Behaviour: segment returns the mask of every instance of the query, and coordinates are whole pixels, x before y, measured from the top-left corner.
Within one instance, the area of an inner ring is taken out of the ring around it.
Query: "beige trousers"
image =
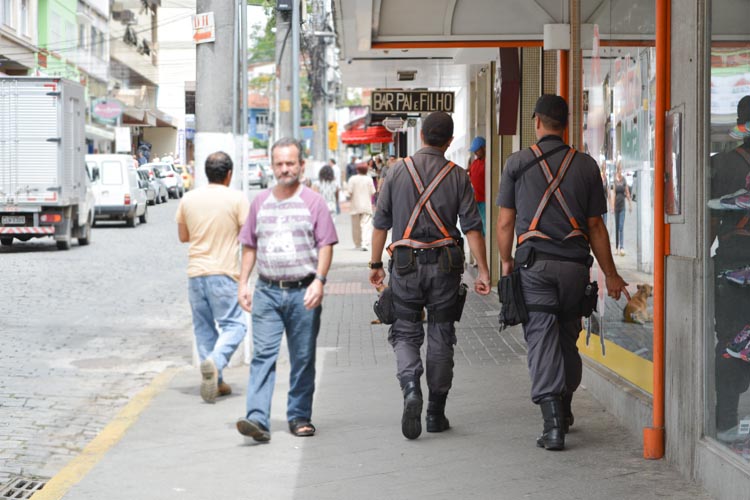
[[[365,213],[351,214],[352,228],[352,236],[355,247],[361,247],[370,248],[372,236],[372,215]]]

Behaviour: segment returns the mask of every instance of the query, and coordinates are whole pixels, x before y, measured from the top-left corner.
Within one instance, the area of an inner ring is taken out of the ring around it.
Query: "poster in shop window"
[[[665,202],[664,206],[665,214],[668,218],[667,223],[681,222],[682,211],[681,200],[682,174],[681,133],[682,112],[673,110],[667,113],[665,124]]]

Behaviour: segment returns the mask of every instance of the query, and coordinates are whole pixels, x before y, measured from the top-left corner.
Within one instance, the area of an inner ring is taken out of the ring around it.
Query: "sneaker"
[[[200,368],[202,379],[200,390],[200,394],[203,400],[207,403],[214,404],[218,393],[218,372],[212,359],[208,358],[201,363]]]
[[[720,198],[720,203],[723,209],[730,210],[743,210],[747,208],[739,205],[738,201],[742,202],[747,200],[748,192],[746,189],[741,189],[731,194],[727,195]]]
[[[750,266],[732,271],[729,271],[723,274],[724,278],[733,283],[743,286],[750,284]]]
[[[222,381],[218,383],[218,397],[230,395],[232,394],[232,389],[230,385],[223,381]]]
[[[735,199],[735,203],[739,208],[746,209],[750,209],[750,193],[745,193],[747,194],[737,196]]]
[[[625,248],[621,248],[619,251],[619,255],[621,256],[625,256],[626,254],[625,250],[623,249]]]
[[[735,443],[750,438],[750,420],[746,419],[742,419],[739,424],[729,429],[722,431],[717,431],[717,439],[725,443]]]
[[[731,343],[729,343],[725,349],[726,353],[735,358],[741,359],[744,361],[750,361],[750,324],[744,327],[736,336]]]

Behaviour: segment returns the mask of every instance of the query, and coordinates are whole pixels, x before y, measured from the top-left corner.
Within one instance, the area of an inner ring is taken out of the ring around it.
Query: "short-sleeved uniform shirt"
[[[460,218],[461,229],[465,233],[471,230],[482,231],[482,222],[476,204],[470,180],[463,169],[456,165],[441,183],[430,198],[432,206],[452,237],[458,240],[461,236],[456,224]],[[392,228],[392,240],[396,241],[402,238],[413,209],[417,202],[419,194],[403,160],[399,160],[390,169],[385,182],[382,186],[373,220],[373,226],[378,229],[387,230]],[[428,146],[417,151],[412,157],[416,169],[425,188],[448,162],[440,149]],[[412,230],[411,239],[426,242],[434,241],[443,237],[426,211],[423,209]]]
[[[239,235],[239,240],[243,245],[256,249],[256,265],[259,275],[272,280],[298,280],[317,272],[318,250],[324,246],[337,244],[338,240],[334,224],[326,203],[322,196],[302,184],[295,194],[287,199],[279,200],[274,197],[271,189],[262,192],[252,202],[249,215]]]
[[[711,159],[711,199],[734,193],[738,190],[746,188],[750,178],[750,164],[735,150],[714,155]],[[720,224],[718,229],[719,241],[717,255],[726,261],[726,265],[739,265],[746,261],[747,252],[746,237],[726,235],[734,230],[746,212],[742,211],[723,211],[711,215],[718,216]],[[750,153],[750,139],[741,146]],[[750,222],[743,228],[750,231]]]
[[[519,177],[518,172],[536,157],[530,149],[525,149],[510,156],[502,173],[497,201],[498,206],[516,210],[515,232],[518,237],[528,230],[538,206],[548,185],[540,164],[532,167]],[[588,235],[587,218],[603,215],[607,210],[600,173],[596,161],[587,154],[578,152],[575,156],[560,186],[560,190],[580,228]],[[586,258],[590,253],[590,247],[587,240],[582,237],[574,237],[562,241],[574,229],[554,196],[553,195],[541,217],[536,229],[551,237],[553,241],[537,238],[529,238],[522,245],[530,245],[539,251],[558,256],[574,258]],[[556,136],[545,136],[537,143],[541,150],[545,153],[563,144],[562,138]],[[567,151],[563,150],[547,158],[553,177],[557,173]]]
[[[239,281],[239,247],[237,236],[248,214],[249,202],[243,193],[220,184],[212,183],[187,192],[180,202],[175,218],[177,224],[185,224],[190,235],[188,277],[194,277],[212,275],[227,275]]]

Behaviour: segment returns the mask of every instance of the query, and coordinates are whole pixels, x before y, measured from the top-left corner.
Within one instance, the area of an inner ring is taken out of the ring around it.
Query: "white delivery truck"
[[[68,250],[74,237],[81,246],[89,244],[94,212],[94,199],[85,159],[85,106],[84,89],[80,84],[58,78],[18,77],[0,77],[0,243],[4,246],[11,245],[15,239],[26,241],[32,238],[52,236],[59,249]]]

